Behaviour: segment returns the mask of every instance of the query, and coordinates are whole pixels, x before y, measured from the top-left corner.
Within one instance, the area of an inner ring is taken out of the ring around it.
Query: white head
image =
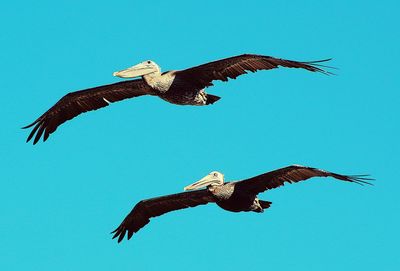
[[[221,173],[217,171],[213,171],[198,181],[192,184],[185,187],[184,190],[187,191],[194,190],[209,186],[209,185],[214,186],[223,185],[224,183],[224,174]]]
[[[124,70],[118,71],[113,73],[113,76],[117,76],[123,78],[130,78],[142,76],[154,73],[158,74],[162,73],[160,68],[154,61],[148,60],[140,63]]]

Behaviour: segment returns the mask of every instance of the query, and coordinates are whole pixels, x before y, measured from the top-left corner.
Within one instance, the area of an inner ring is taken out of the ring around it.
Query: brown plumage
[[[30,125],[23,127],[25,129],[34,126],[27,139],[27,143],[36,134],[33,143],[35,145],[44,133],[43,141],[46,141],[50,134],[56,130],[58,126],[82,113],[98,109],[109,105],[109,103],[120,101],[124,99],[136,97],[144,95],[152,95],[152,89],[141,79],[137,79],[88,89],[80,91],[69,93],[62,98],[52,107]]]
[[[326,74],[330,74],[330,72],[323,70],[320,62],[325,62],[331,59],[307,62],[300,62],[276,58],[268,56],[244,54],[242,55],[223,59],[187,69],[179,71],[172,71],[161,73],[158,65],[152,61],[145,61],[131,68],[141,65],[141,69],[146,68],[146,72],[141,74],[142,78],[88,89],[69,93],[62,98],[53,106],[31,124],[22,128],[29,128],[34,126],[27,139],[27,142],[34,138],[33,144],[36,144],[43,134],[43,141],[47,140],[50,134],[56,131],[57,127],[63,123],[85,112],[95,110],[106,106],[110,103],[130,98],[146,95],[152,95],[157,96],[171,103],[181,105],[207,105],[215,103],[221,98],[214,95],[206,94],[204,89],[208,87],[212,86],[212,81],[217,80],[227,81],[229,78],[234,79],[240,75],[245,74],[249,71],[254,72],[261,70],[267,70],[276,68],[279,66],[290,68],[299,68],[314,72],[318,72]],[[129,78],[129,76],[124,75],[123,78]],[[136,71],[135,76],[138,76]]]
[[[256,176],[242,181],[238,182],[240,189],[244,189],[252,193],[260,193],[265,191],[271,189],[277,188],[286,184],[284,183],[294,183],[306,180],[313,177],[332,177],[336,179],[344,181],[353,182],[361,185],[366,184],[372,184],[365,180],[373,180],[363,175],[344,175],[338,174],[323,170],[315,168],[298,165],[292,165],[287,167],[279,169]]]
[[[150,218],[160,216],[168,212],[206,204],[214,201],[213,196],[206,190],[198,190],[200,191],[186,192],[143,200],[136,204],[133,209],[117,229],[112,232],[115,233],[113,238],[118,237],[118,242],[121,242],[127,232],[129,240],[135,232],[139,231],[143,227],[150,222]]]
[[[213,202],[225,210],[235,212],[262,212],[271,205],[271,202],[258,199],[257,195],[262,192],[282,186],[286,183],[293,183],[306,180],[313,177],[332,177],[343,181],[356,183],[361,185],[366,184],[372,184],[367,180],[374,180],[364,175],[342,175],[314,168],[297,165],[293,165],[243,180],[223,183],[223,174],[217,172],[213,172],[197,182],[188,187],[192,189],[200,188],[199,182],[206,187],[206,189],[176,194],[144,200],[139,202],[126,217],[117,229],[113,231],[114,235],[113,238],[118,238],[118,242],[121,242],[127,233],[128,239],[148,223],[152,217],[156,217],[172,211],[202,205]]]
[[[323,70],[322,67],[328,67],[317,63],[330,61],[332,59],[304,62],[294,61],[260,55],[244,54],[215,61],[204,64],[183,70],[178,72],[179,75],[199,89],[212,86],[212,81],[217,80],[224,81],[228,81],[228,78],[235,79],[239,76],[245,74],[249,71],[254,72],[261,70],[268,70],[278,68],[279,66],[289,68],[301,68],[309,71],[322,73],[328,75],[332,74],[331,72]]]

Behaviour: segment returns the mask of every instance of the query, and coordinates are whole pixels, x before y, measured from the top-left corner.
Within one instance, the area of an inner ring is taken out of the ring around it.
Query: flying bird
[[[332,177],[339,180],[361,184],[372,184],[366,181],[374,179],[366,177],[368,175],[342,175],[314,168],[297,165],[294,165],[262,174],[245,180],[229,182],[224,182],[224,176],[221,172],[213,171],[198,181],[185,187],[184,190],[189,191],[140,201],[125,218],[118,228],[113,231],[113,239],[118,237],[118,242],[121,242],[126,234],[128,240],[143,227],[150,222],[150,218],[159,216],[172,211],[203,205],[210,203],[215,203],[220,207],[225,210],[233,212],[254,212],[261,213],[271,205],[270,201],[260,200],[257,195],[262,192],[282,186],[286,183],[293,183],[306,180],[313,177]]]
[[[26,129],[34,126],[27,139],[27,143],[34,137],[33,144],[36,144],[43,135],[43,141],[47,140],[50,134],[56,131],[58,126],[82,113],[105,107],[111,103],[130,98],[146,95],[157,96],[170,103],[180,105],[207,105],[215,103],[220,97],[206,93],[205,88],[212,86],[214,80],[227,81],[229,77],[233,79],[250,71],[267,70],[276,68],[280,66],[290,68],[301,68],[310,71],[331,74],[323,69],[321,62],[329,61],[330,59],[306,62],[300,62],[259,55],[246,54],[218,60],[183,70],[173,70],[162,73],[160,68],[154,61],[148,60],[126,69],[112,74],[122,78],[129,78],[142,77],[138,79],[130,80],[69,93],[63,97],[53,106],[31,124],[22,128]]]

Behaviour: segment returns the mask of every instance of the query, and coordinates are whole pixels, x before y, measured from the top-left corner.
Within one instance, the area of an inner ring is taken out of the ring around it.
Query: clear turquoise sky
[[[0,270],[191,270],[399,270],[400,260],[398,249],[400,221],[399,140],[400,136],[399,41],[398,1],[225,1],[115,1],[5,1],[0,9],[1,37],[0,53],[1,107],[0,160],[1,168],[0,211]],[[228,83],[217,83],[209,92],[223,97],[218,103],[207,107],[179,107],[152,97],[142,97],[114,104],[108,108],[82,115],[63,125],[46,142],[34,146],[24,143],[29,131],[19,129],[34,120],[67,92],[119,81],[111,73],[148,59],[155,60],[164,70],[184,68],[241,53],[256,53],[296,60],[314,60],[333,57],[332,66],[338,67],[337,76],[326,76],[301,70],[281,69],[246,75]],[[260,198],[274,202],[264,214],[226,212],[212,205],[171,213],[155,219],[129,241],[117,244],[109,234],[139,200],[182,191],[184,186],[215,170],[223,171],[227,180],[245,178],[294,163],[307,165],[347,174],[371,173],[377,180],[374,187],[364,187],[328,179],[316,179],[263,193]]]

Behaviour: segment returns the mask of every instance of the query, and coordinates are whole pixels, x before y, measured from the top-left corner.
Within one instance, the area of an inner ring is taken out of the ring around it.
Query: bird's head
[[[160,67],[153,61],[149,60],[147,60],[124,70],[118,71],[113,73],[113,76],[115,76],[123,78],[130,78],[142,76],[154,73],[158,73],[158,75],[161,71]]]
[[[213,171],[198,181],[192,184],[185,187],[184,188],[185,191],[189,191],[199,189],[204,187],[213,186],[219,186],[224,184],[224,174],[221,173],[217,171]]]

